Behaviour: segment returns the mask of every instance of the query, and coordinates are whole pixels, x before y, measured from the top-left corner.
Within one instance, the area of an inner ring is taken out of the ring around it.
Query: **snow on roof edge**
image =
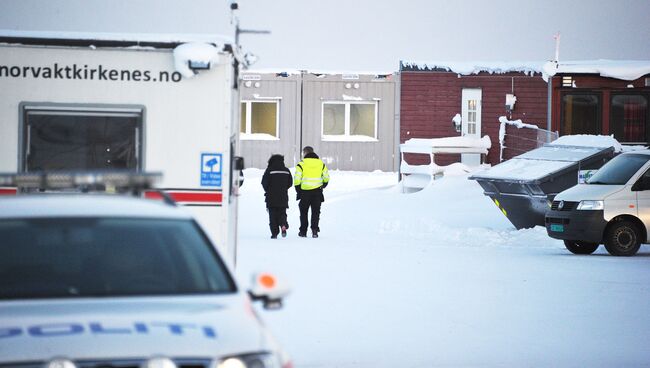
[[[342,70],[338,71],[334,70],[305,69],[285,68],[277,68],[271,67],[273,68],[247,69],[241,72],[244,74],[273,74],[286,73],[290,75],[308,74],[319,75],[391,75],[395,74],[395,71],[358,71]]]
[[[451,61],[408,61],[402,60],[400,63],[401,66],[412,67],[424,70],[433,70],[442,69],[462,75],[466,75],[477,74],[481,72],[486,72],[492,74],[503,74],[512,72],[516,72],[528,74],[542,73],[546,61],[479,61],[473,62]]]
[[[96,32],[74,32],[52,31],[34,31],[12,30],[0,29],[0,37],[30,38],[74,40],[139,42],[166,43],[186,43],[193,42],[216,43],[221,45],[234,43],[232,37],[216,34],[170,34],[148,33],[118,33]]]
[[[557,74],[597,74],[603,77],[607,77],[622,80],[635,80],[644,76],[650,74],[650,60],[618,60],[599,59],[595,60],[587,60],[561,61],[557,63],[551,60],[543,65],[543,77],[546,82],[549,76],[553,76]]]

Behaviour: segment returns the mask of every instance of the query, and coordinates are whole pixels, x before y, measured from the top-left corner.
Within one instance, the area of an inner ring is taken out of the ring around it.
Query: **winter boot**
[[[316,231],[312,231],[312,238],[318,238],[318,232]]]
[[[287,227],[283,225],[281,228],[281,234],[283,238],[285,238],[287,234]]]
[[[301,237],[306,237],[306,232],[299,232],[298,236]]]

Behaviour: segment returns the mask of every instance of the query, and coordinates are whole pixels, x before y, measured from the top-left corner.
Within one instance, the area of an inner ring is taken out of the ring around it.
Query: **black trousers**
[[[269,223],[271,234],[276,236],[279,234],[281,226],[287,226],[288,229],[287,220],[286,208],[282,207],[271,207],[267,209],[269,214]]]
[[[299,203],[300,215],[300,227],[299,231],[302,233],[306,233],[308,226],[308,213],[311,208],[311,216],[310,227],[313,231],[320,232],[319,223],[321,204],[323,201],[322,189],[318,189],[314,190],[301,192],[301,199]]]

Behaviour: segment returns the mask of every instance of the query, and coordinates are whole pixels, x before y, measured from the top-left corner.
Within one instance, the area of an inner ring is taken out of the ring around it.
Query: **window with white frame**
[[[279,138],[279,101],[241,101],[241,109],[240,138],[247,139],[275,139]]]
[[[322,134],[323,140],[335,140],[376,141],[377,137],[377,102],[343,101],[330,101],[322,103]]]

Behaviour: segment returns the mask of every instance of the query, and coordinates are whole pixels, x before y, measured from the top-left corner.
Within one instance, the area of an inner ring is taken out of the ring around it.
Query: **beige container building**
[[[333,73],[306,71],[245,71],[241,77],[241,123],[240,130],[241,148],[247,167],[265,168],[269,156],[274,153],[284,154],[287,167],[294,167],[301,159],[300,153],[303,146],[311,145],[331,170],[372,171],[397,171],[396,149],[399,137],[397,133],[396,84],[395,74],[389,73]]]

